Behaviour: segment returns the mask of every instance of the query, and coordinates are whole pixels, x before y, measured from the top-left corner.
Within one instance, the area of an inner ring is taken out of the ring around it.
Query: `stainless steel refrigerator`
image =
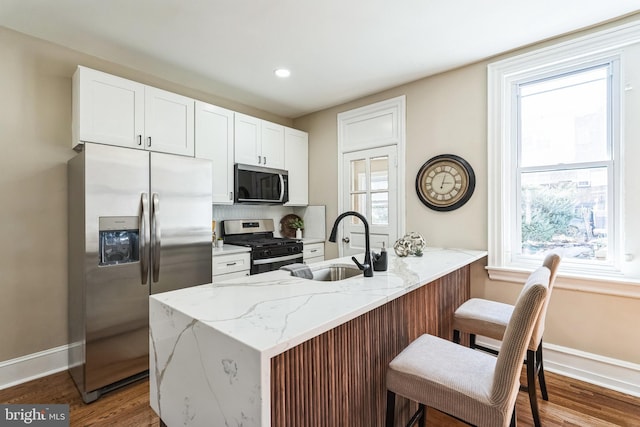
[[[69,370],[85,402],[96,400],[103,393],[147,375],[149,346],[148,317],[148,295],[211,282],[211,267],[212,167],[210,161],[192,158],[96,144],[85,144],[82,152],[68,162],[69,204]]]

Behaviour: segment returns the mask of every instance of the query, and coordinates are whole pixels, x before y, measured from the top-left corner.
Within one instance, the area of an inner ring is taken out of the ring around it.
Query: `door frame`
[[[397,164],[396,172],[397,192],[396,196],[397,210],[397,236],[403,236],[406,224],[405,195],[406,191],[405,170],[406,134],[405,130],[406,122],[406,95],[396,97],[337,114],[338,146],[338,213],[344,212],[344,178],[343,165],[345,153],[350,153],[375,148],[395,145],[397,154],[396,158]],[[356,128],[358,124],[365,121],[370,121],[372,125],[378,125],[381,132],[374,137],[368,138],[361,132],[357,134],[360,129]],[[343,257],[343,245],[339,244],[339,256]],[[344,225],[340,224],[340,233],[344,236]]]

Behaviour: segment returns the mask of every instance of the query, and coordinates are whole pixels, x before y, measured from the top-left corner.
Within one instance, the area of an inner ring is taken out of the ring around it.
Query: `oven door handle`
[[[293,260],[299,258],[303,259],[303,255],[300,253],[297,254],[284,256],[265,259],[253,260],[253,264],[256,265],[261,265],[266,264],[283,261]]]

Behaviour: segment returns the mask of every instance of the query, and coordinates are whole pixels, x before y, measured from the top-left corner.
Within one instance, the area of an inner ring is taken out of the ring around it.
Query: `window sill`
[[[572,273],[564,273],[561,266],[561,270],[558,274],[554,286],[559,289],[600,294],[612,296],[617,296],[629,298],[640,299],[640,280],[638,279],[625,277],[621,275],[611,276],[599,276],[597,277]],[[504,281],[515,283],[524,283],[532,271],[531,269],[508,267],[500,267],[486,266],[490,280]]]

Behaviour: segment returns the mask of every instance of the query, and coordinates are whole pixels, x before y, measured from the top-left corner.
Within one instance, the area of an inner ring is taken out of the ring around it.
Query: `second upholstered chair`
[[[519,379],[523,358],[547,294],[550,272],[547,267],[541,267],[532,273],[519,296],[504,334],[501,351],[497,357],[462,346],[428,334],[422,335],[408,346],[390,362],[387,372],[387,396],[386,427],[394,427],[394,419],[396,394],[419,403],[419,409],[412,421],[419,419],[421,427],[425,425],[426,407],[431,407],[456,417],[468,423],[482,427],[498,427],[515,426],[515,403],[519,387]]]
[[[477,348],[497,354],[495,351],[476,344],[476,334],[498,340],[502,340],[507,325],[514,309],[513,305],[477,298],[472,298],[464,303],[455,311],[453,324],[454,334],[454,342],[460,343],[460,332],[470,333],[470,348]],[[542,337],[544,332],[546,313],[557,271],[561,258],[556,254],[550,254],[545,257],[542,265],[550,270],[548,293],[530,341],[526,355],[527,377],[527,388],[535,427],[541,427],[538,410],[535,379],[537,374],[543,399],[548,400],[545,380],[542,347]]]

